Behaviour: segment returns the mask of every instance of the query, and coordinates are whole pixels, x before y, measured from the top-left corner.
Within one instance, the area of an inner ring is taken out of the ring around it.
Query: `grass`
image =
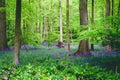
[[[86,80],[119,80],[120,78],[120,66],[119,62],[120,60],[120,56],[119,54],[116,60],[116,56],[113,54],[98,54],[91,56],[81,57],[69,56],[66,53],[64,48],[59,49],[55,48],[48,50],[44,48],[40,48],[40,49],[33,50],[29,50],[29,52],[24,51],[26,50],[21,50],[20,57],[20,66],[17,66],[17,67],[13,65],[13,51],[6,51],[1,53],[0,56],[0,79],[13,80],[52,80],[66,80],[64,79],[73,80],[79,80],[77,79]],[[116,68],[116,63],[117,65],[117,71]],[[72,52],[74,51],[73,49]]]

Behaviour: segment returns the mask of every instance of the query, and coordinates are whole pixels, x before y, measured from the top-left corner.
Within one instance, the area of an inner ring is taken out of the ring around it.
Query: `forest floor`
[[[104,51],[104,48],[99,45],[95,45],[95,51],[92,51],[93,56],[84,56],[80,57],[76,56],[69,56],[69,54],[71,54],[75,52],[77,48],[77,46],[76,45],[71,47],[71,52],[66,52],[65,48],[58,48],[54,46],[50,47],[43,46],[40,48],[31,48],[28,52],[24,49],[21,50],[20,57],[20,62],[21,64],[19,68],[14,67],[13,62],[13,50],[9,51],[0,51],[0,79],[4,79],[3,78],[5,75],[8,79],[9,77],[14,80],[14,77],[17,77],[17,79],[23,79],[21,78],[26,75],[26,79],[33,80],[35,79],[29,79],[30,75],[36,74],[37,75],[42,76],[40,77],[44,80],[48,80],[49,79],[44,79],[45,75],[50,76],[48,77],[52,76],[53,80],[56,78],[54,77],[59,76],[66,74],[65,76],[69,78],[69,80],[76,80],[78,79],[73,79],[73,77],[75,78],[79,74],[80,77],[80,74],[83,78],[84,79],[88,79],[85,77],[89,75],[87,74],[95,74],[92,76],[90,76],[95,79],[101,79],[99,78],[94,78],[95,77],[94,75],[102,77],[109,73],[102,74],[105,72],[110,72],[110,74],[111,75],[116,74],[114,77],[117,78],[114,80],[120,79],[120,63],[119,65],[120,58],[120,54],[115,52],[109,53]],[[84,73],[77,73],[76,74],[76,70],[78,71],[80,70],[76,68],[80,68],[81,70],[81,66],[83,69],[80,71]],[[38,70],[39,66],[42,70],[41,71],[41,75],[38,74],[39,68]],[[97,73],[102,72],[98,75],[96,75],[96,71]],[[75,69],[73,73],[71,70],[71,69]],[[71,74],[74,75],[72,78],[70,76]],[[60,80],[59,77],[55,80]],[[110,79],[106,77],[105,79]],[[95,71],[92,69],[95,68]],[[38,76],[35,78],[38,79]],[[31,78],[33,77],[35,76],[31,76]],[[109,75],[106,75],[106,76],[110,76]],[[63,80],[63,79],[64,78],[60,79]],[[85,72],[84,70],[85,67]],[[70,68],[70,73],[69,71]],[[22,74],[20,75],[17,74]],[[115,76],[118,75],[117,77]],[[11,73],[11,77],[10,75]],[[11,70],[12,69],[14,70]],[[97,72],[98,71],[100,72]]]

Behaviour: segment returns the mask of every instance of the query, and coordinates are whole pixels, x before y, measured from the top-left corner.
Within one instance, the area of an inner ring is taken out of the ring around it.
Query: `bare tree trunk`
[[[92,21],[91,21],[93,28],[94,26],[94,0],[92,0]],[[92,42],[91,46],[91,50],[94,51],[94,44]],[[92,40],[93,42],[93,37]]]
[[[120,15],[120,0],[119,0],[118,11],[118,15]]]
[[[105,50],[111,52],[112,50],[111,46],[110,45],[111,40],[110,42],[109,37],[107,34],[106,39],[106,43]],[[110,15],[110,0],[106,0],[106,17],[109,17]],[[107,23],[106,26],[107,32],[109,30],[110,24],[111,23]]]
[[[62,25],[62,0],[60,0],[60,40],[58,41],[58,45],[56,45],[60,48],[63,47],[63,40],[62,35],[63,37]]]
[[[89,47],[88,40],[81,40],[78,48],[77,53],[80,53],[77,55],[85,55],[89,53]]]
[[[88,25],[88,17],[87,4],[87,0],[79,0],[79,6],[80,20],[80,25],[83,27],[87,25]],[[89,45],[88,40],[81,40],[79,44],[79,46],[77,52],[76,51],[75,55],[85,55],[89,53]]]
[[[5,0],[0,0],[0,8],[4,8],[4,9],[0,11],[0,50],[5,50],[3,49],[8,48],[7,42],[6,31],[6,17],[5,4]]]
[[[47,36],[48,30],[48,25],[47,18],[48,17],[44,16],[44,22],[43,35],[43,39],[45,40]]]
[[[69,51],[70,51],[70,35],[69,31],[70,33],[69,26],[69,0],[66,0],[66,31],[67,43],[66,50]]]
[[[23,20],[23,28],[24,32],[28,32],[29,30],[25,20]],[[26,51],[27,53],[29,51],[26,45],[26,41],[23,39],[26,37],[22,38],[22,46],[23,44]]]
[[[38,20],[37,24],[36,33],[40,33],[40,26],[41,28],[40,24],[41,24],[39,20]]]
[[[106,0],[106,17],[110,16],[110,0]]]
[[[112,17],[114,14],[114,0],[112,0]]]
[[[60,0],[60,42],[63,42],[62,35],[62,0]]]
[[[114,16],[114,0],[112,0],[112,13],[111,11],[112,17]],[[113,18],[112,18],[111,22],[112,26],[114,26],[114,22],[113,24],[114,18]]]
[[[20,46],[21,32],[21,27],[20,29],[21,25],[21,0],[17,0],[16,3],[16,18],[15,31],[15,36],[14,49],[14,63],[15,65],[19,65],[20,63],[19,57],[20,51]]]

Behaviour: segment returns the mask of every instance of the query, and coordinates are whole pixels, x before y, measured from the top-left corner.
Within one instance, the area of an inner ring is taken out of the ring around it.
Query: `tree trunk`
[[[94,25],[94,0],[92,0],[92,21],[91,22],[93,27]],[[94,51],[94,44],[92,42],[91,46],[91,50]],[[93,37],[92,40],[93,42]]]
[[[62,35],[62,0],[60,0],[60,42],[63,42]]]
[[[77,55],[84,55],[89,54],[89,47],[88,40],[81,40],[77,51],[76,54]]]
[[[44,20],[43,24],[44,22],[43,26],[44,24],[43,31],[43,39],[46,40],[48,33],[48,20],[47,16],[44,16]]]
[[[29,34],[24,32],[29,32],[29,29],[25,20],[24,19],[22,24],[23,26],[23,30],[22,28],[23,32],[24,33],[26,33],[23,35],[27,34]],[[22,38],[22,43],[20,44],[24,45],[24,47],[27,53],[29,51],[27,46],[25,45],[27,44],[25,38],[26,37]]]
[[[15,31],[15,36],[14,49],[14,63],[15,65],[19,65],[20,63],[19,58],[20,50],[20,46],[21,32],[21,27],[20,29],[21,25],[21,0],[17,0],[16,3],[16,18]]]
[[[106,0],[106,17],[110,16],[110,0]]]
[[[64,47],[63,44],[63,40],[62,35],[63,37],[62,25],[62,0],[60,0],[60,40],[58,41],[58,45],[56,45],[60,48]]]
[[[114,14],[114,0],[112,0],[112,17]]]
[[[112,0],[112,13],[111,11],[112,17],[115,15],[114,14],[114,0]],[[114,25],[113,23],[114,19],[115,18],[112,18],[111,23],[113,27]]]
[[[66,31],[67,43],[66,50],[69,51],[70,51],[70,35],[69,30],[70,32],[69,27],[69,0],[66,0]]]
[[[7,43],[6,30],[6,17],[5,4],[5,0],[0,0],[0,8],[3,8],[3,10],[0,10],[0,50],[5,50],[3,49],[8,48]]]
[[[118,15],[120,15],[120,0],[119,0],[118,11]]]
[[[111,52],[112,50],[111,46],[110,45],[111,40],[110,42],[109,37],[109,36],[107,34],[106,39],[106,44],[105,49],[106,51]],[[106,17],[109,17],[110,15],[110,0],[106,0]],[[106,29],[108,32],[110,25],[110,23],[107,23],[106,25]]]
[[[87,0],[79,0],[79,6],[80,20],[80,24],[83,28],[85,25],[88,25],[88,17],[87,4]],[[81,40],[77,51],[75,54],[76,55],[85,55],[89,53],[90,53],[89,50],[89,45],[88,40]]]

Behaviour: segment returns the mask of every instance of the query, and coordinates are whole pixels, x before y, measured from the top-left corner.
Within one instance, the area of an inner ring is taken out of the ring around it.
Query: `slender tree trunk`
[[[44,22],[43,35],[43,36],[44,41],[47,37],[48,33],[48,20],[47,16],[44,16]]]
[[[40,21],[41,20],[37,19],[36,26],[36,33],[40,33]],[[42,2],[39,0],[38,6],[37,4],[36,7],[36,13],[39,13],[39,11],[41,7],[40,3]],[[36,14],[36,17],[40,16],[40,14]]]
[[[62,0],[60,0],[60,40],[58,41],[58,45],[56,45],[60,48],[63,47],[63,40],[62,35],[63,37],[62,25]]]
[[[63,42],[62,35],[62,0],[60,0],[60,42]]]
[[[41,22],[39,20],[37,25],[38,27],[38,32],[40,35],[41,24],[40,26]]]
[[[110,42],[109,37],[109,36],[107,34],[106,39],[106,44],[105,49],[106,51],[111,52],[112,50],[111,46],[110,45],[111,40]],[[110,0],[106,0],[106,17],[109,17],[110,15]],[[110,23],[107,23],[106,26],[107,31],[109,31]]]
[[[106,0],[106,17],[110,16],[110,0]]]
[[[87,25],[88,25],[88,17],[87,4],[87,0],[79,0],[79,6],[80,20],[80,25],[83,27]],[[89,45],[88,40],[81,40],[77,51],[75,54],[76,55],[85,55],[89,53],[90,53],[89,50]],[[84,29],[83,28],[83,30],[84,30]]]
[[[66,50],[69,51],[70,51],[70,35],[69,31],[70,33],[69,26],[69,0],[66,0],[66,31],[67,43]]]
[[[112,17],[114,14],[114,0],[112,0]]]
[[[21,0],[17,0],[16,3],[16,18],[15,31],[15,36],[14,49],[14,63],[15,65],[19,65],[20,63],[19,57],[20,51],[20,46],[21,32],[21,27],[20,29],[21,25]]]
[[[118,11],[118,15],[120,15],[120,0],[119,0]]]
[[[94,0],[92,0],[92,19],[91,24],[92,22],[92,27],[94,27]],[[92,42],[91,46],[91,50],[94,51],[94,44]],[[93,37],[92,40],[93,42]]]
[[[112,18],[114,15],[114,0],[112,0],[112,13],[111,11]],[[114,19],[113,17],[111,21],[112,26],[114,26],[113,22],[114,20]]]
[[[6,17],[5,4],[5,0],[0,0],[0,8],[2,8],[4,9],[0,11],[0,50],[5,50],[3,49],[8,48],[7,42],[6,31]]]
[[[39,31],[41,39],[42,37],[42,28],[43,30],[42,25],[42,20],[40,21],[39,19]],[[42,9],[41,2],[41,0],[39,1],[39,13],[42,11],[40,9]],[[41,16],[41,14],[38,15]],[[41,40],[42,42],[42,39]]]
[[[24,19],[22,25],[23,23],[23,30],[24,32],[22,33],[27,32],[29,31],[25,20]],[[22,46],[23,44],[27,53],[29,51],[26,45],[26,41],[23,39],[26,37],[22,38]]]
[[[44,17],[43,15],[43,19],[42,26],[43,24],[42,29],[42,38],[44,42],[44,23],[45,25],[44,21]]]
[[[53,20],[52,15],[51,13],[51,16],[49,20],[50,21],[52,21],[52,25],[51,24],[50,22],[50,32],[54,31],[53,30],[53,27],[51,26],[55,23],[53,23],[52,18]],[[51,11],[53,8],[53,4],[52,6],[53,0],[51,0]]]

